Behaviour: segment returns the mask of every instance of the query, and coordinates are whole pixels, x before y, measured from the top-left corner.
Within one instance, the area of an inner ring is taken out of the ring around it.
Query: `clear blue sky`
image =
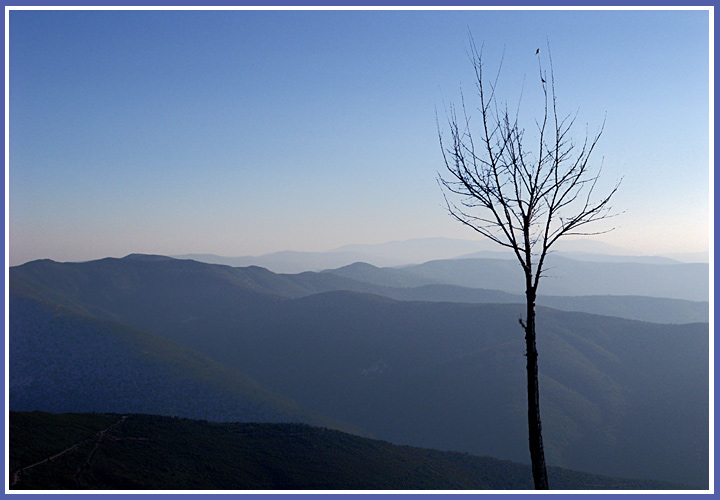
[[[281,250],[325,250],[351,243],[370,243],[434,236],[478,238],[447,215],[435,175],[442,167],[435,120],[436,106],[443,119],[443,102],[457,102],[461,85],[468,99],[472,98],[472,70],[466,54],[468,28],[485,48],[486,63],[492,67],[505,55],[500,85],[511,104],[517,100],[524,79],[523,113],[530,119],[538,113],[536,48],[551,45],[561,110],[579,113],[578,139],[608,119],[595,160],[602,161],[605,187],[625,176],[614,206],[626,212],[614,221],[620,227],[600,240],[645,253],[706,250],[709,239],[709,19],[707,11],[481,11],[437,11],[11,11],[10,16],[10,263],[14,265],[33,259],[82,260],[133,253],[249,255]]]

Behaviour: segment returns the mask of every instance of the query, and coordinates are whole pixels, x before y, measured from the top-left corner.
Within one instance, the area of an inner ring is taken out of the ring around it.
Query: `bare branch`
[[[603,234],[608,230],[585,230],[585,226],[613,217],[611,201],[621,182],[597,200],[595,194],[602,167],[591,173],[591,159],[604,130],[605,119],[592,137],[586,132],[583,140],[578,145],[571,139],[579,113],[563,115],[559,112],[552,56],[548,42],[549,71],[545,70],[538,56],[538,71],[544,102],[541,117],[535,121],[538,133],[536,155],[526,151],[525,132],[520,126],[520,98],[512,116],[506,104],[500,105],[496,96],[503,61],[491,82],[485,82],[482,45],[479,50],[469,33],[470,48],[469,55],[472,62],[478,99],[479,123],[471,123],[465,98],[461,93],[461,114],[452,106],[446,111],[449,136],[445,142],[437,118],[438,132],[446,172],[438,177],[449,213],[460,222],[501,246],[512,249],[526,272],[533,275],[533,289],[537,287],[547,254],[558,239],[564,236]],[[448,194],[458,198],[458,202],[450,202]]]

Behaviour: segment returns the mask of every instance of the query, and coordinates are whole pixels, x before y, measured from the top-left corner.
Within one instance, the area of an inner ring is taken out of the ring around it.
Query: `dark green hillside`
[[[529,466],[466,454],[415,448],[366,439],[336,431],[299,424],[219,424],[193,420],[141,415],[110,415],[26,413],[10,412],[10,431],[11,489],[91,489],[262,490],[432,490],[531,489]],[[553,487],[560,489],[680,489],[684,487],[663,482],[617,479],[552,468]],[[53,456],[53,460],[31,466]]]
[[[271,392],[240,372],[163,338],[115,323],[84,318],[25,299],[10,297],[10,408],[14,410],[41,410],[55,412],[81,411],[102,412],[138,412],[210,419],[218,421],[262,421],[277,422],[298,421],[348,429],[352,428],[306,412],[287,399]]]

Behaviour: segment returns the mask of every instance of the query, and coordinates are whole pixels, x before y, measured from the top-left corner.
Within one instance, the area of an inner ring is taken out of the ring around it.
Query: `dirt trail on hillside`
[[[20,478],[20,474],[23,472],[45,463],[50,462],[67,453],[76,449],[81,445],[93,438],[86,438],[59,452],[34,464],[24,467],[15,471],[12,475],[10,486],[11,487],[17,484]],[[128,416],[123,416],[118,420],[106,428],[99,431],[95,435],[97,438],[96,445],[90,453],[84,465],[87,465],[91,460],[96,451],[100,445],[100,443],[107,432],[114,427],[118,426],[126,420]],[[83,466],[81,466],[78,470],[75,475],[76,480]]]

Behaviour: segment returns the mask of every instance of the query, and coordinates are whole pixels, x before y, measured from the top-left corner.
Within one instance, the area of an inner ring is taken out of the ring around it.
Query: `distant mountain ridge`
[[[578,261],[551,254],[546,261],[545,278],[540,282],[538,294],[563,296],[600,295],[631,295],[680,299],[694,301],[707,301],[709,296],[709,266],[705,264],[675,264],[671,265],[623,262],[600,262]],[[469,258],[431,261],[422,264],[397,268],[378,268],[362,262],[324,272],[381,286],[396,287],[416,287],[428,285],[448,285],[495,290],[516,294],[524,294],[524,278],[519,264],[511,259],[478,259]]]
[[[548,255],[567,259],[586,262],[610,262],[627,263],[650,264],[662,264],[669,265],[686,263],[679,260],[664,256],[623,255],[603,254],[589,252],[567,251],[552,252]],[[454,259],[470,259],[474,258],[503,259],[511,260],[517,262],[516,258],[513,254],[494,251],[481,251],[454,257]]]
[[[420,264],[433,260],[439,260],[459,258],[516,258],[509,252],[485,239],[470,240],[436,237],[434,238],[420,238],[374,244],[352,244],[321,252],[297,251],[283,251],[254,256],[226,257],[210,254],[191,254],[175,255],[176,258],[187,258],[207,263],[229,265],[234,267],[259,266],[278,273],[298,273],[308,271],[319,271],[341,267],[357,262],[364,262],[380,267],[402,266]],[[690,254],[671,254],[663,256],[649,256],[637,255],[625,249],[593,240],[578,239],[559,241],[554,248],[563,256],[580,260],[614,261],[648,263],[709,263],[708,252],[697,252]]]
[[[257,265],[278,273],[299,273],[307,271],[317,271],[345,266],[357,262],[366,262],[378,266],[387,267],[421,263],[430,260],[453,257],[487,248],[487,244],[481,241],[459,240],[444,238],[424,238],[404,241],[395,241],[378,244],[359,244],[347,245],[323,252],[283,251],[256,256],[225,257],[209,254],[188,254],[175,256],[179,258],[187,258],[208,263],[229,265],[235,267],[242,267]]]

